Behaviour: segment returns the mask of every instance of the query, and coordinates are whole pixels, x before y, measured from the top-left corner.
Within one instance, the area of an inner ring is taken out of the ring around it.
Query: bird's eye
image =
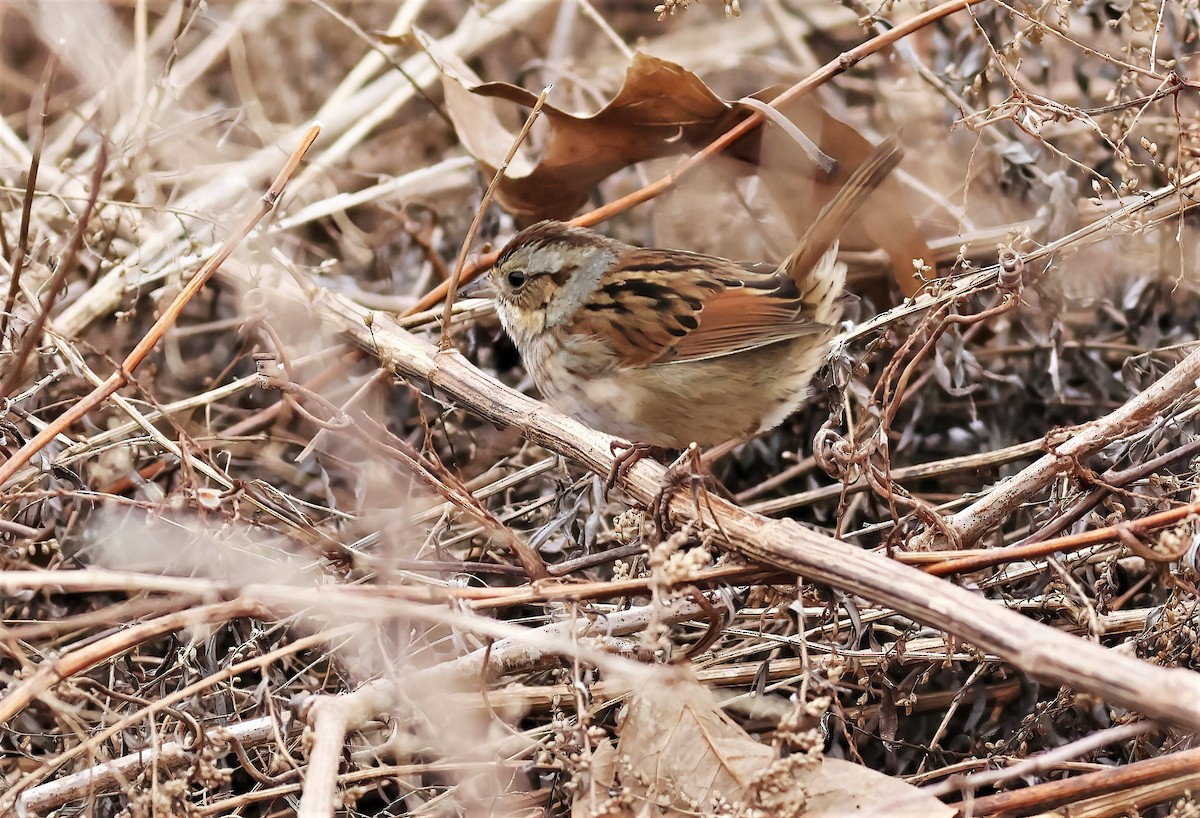
[[[519,270],[512,270],[507,275],[507,283],[514,289],[519,289],[527,282],[528,278],[527,274],[523,271]]]

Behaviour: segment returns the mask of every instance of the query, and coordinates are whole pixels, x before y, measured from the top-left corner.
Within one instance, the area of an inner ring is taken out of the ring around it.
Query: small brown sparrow
[[[725,442],[776,427],[804,400],[807,384],[821,364],[842,312],[839,304],[847,269],[837,258],[837,236],[847,220],[896,165],[903,151],[895,140],[880,144],[818,215],[789,257],[774,272],[759,272],[727,259],[683,251],[635,247],[590,230],[548,220],[523,229],[506,245],[490,273],[499,318],[544,397],[555,406],[598,429],[637,443],[674,449]]]

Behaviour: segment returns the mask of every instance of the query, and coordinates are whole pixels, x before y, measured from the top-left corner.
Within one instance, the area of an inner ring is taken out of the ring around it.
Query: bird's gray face
[[[559,222],[542,222],[521,232],[506,246],[489,275],[495,293],[497,312],[507,332],[520,347],[551,327],[572,322],[579,310],[597,287],[605,270],[611,266],[617,255],[616,242],[592,231],[568,226]]]

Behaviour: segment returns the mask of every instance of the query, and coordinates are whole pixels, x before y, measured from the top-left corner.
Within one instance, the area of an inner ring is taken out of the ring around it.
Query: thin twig
[[[46,113],[52,90],[52,83],[57,62],[57,55],[52,52],[47,62],[41,83],[42,95],[36,141],[32,152],[24,196],[22,202],[22,211],[15,254],[12,260],[12,273],[3,309],[0,313],[0,341],[6,336],[28,250],[28,245],[31,217],[42,153],[46,138]],[[8,392],[0,390],[0,397],[6,396]]]
[[[320,124],[313,124],[265,194],[261,197],[255,210],[247,215],[233,233],[185,286],[118,368],[105,382],[75,404],[24,445],[7,461],[0,465],[0,488],[6,483],[38,452],[53,439],[129,382],[129,376],[141,363],[175,321],[186,305],[201,289],[237,246],[274,207],[287,183],[320,131]]]
[[[497,187],[540,113],[553,86],[546,86],[541,93],[513,143],[503,162],[494,175],[477,208],[475,216],[465,236],[451,276],[445,284],[448,290],[442,317],[440,348],[445,351],[450,348],[452,342],[450,332],[454,301],[462,275],[467,254]]]
[[[23,377],[25,365],[34,347],[40,343],[43,330],[65,282],[67,275],[74,270],[76,261],[84,243],[87,228],[97,201],[107,162],[107,146],[101,141],[97,153],[88,200],[79,218],[66,254],[60,260],[46,287],[48,294],[33,325],[24,335],[20,348],[12,362],[9,371],[0,383],[0,396],[5,396],[18,387]],[[19,276],[14,266],[13,284],[17,282]]]

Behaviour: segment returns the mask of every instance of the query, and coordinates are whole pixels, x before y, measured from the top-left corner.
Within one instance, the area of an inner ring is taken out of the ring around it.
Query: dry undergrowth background
[[[771,815],[1030,814],[1072,802],[1080,815],[1198,815],[1199,759],[1187,730],[1141,721],[1128,696],[1107,700],[1103,674],[1069,688],[1013,653],[962,639],[951,609],[936,630],[882,592],[860,595],[736,558],[717,524],[653,525],[627,495],[511,427],[480,419],[492,387],[455,397],[384,351],[385,311],[436,343],[439,311],[429,294],[450,275],[482,196],[541,89],[555,87],[484,217],[466,269],[530,220],[587,213],[653,183],[752,115],[741,97],[769,99],[866,42],[845,74],[829,69],[793,91],[784,112],[846,171],[882,136],[899,134],[907,160],[843,242],[858,314],[802,412],[713,466],[746,510],[794,518],[885,558],[930,570],[1032,620],[1156,665],[1197,669],[1197,550],[1187,504],[1196,503],[1196,376],[1131,421],[1095,426],[1180,366],[1200,330],[1195,226],[1185,215],[1197,148],[1195,65],[1200,13],[1195,2],[955,3],[937,20],[917,5],[747,0],[732,18],[717,0],[654,10],[652,3],[442,0],[17,2],[0,4],[1,442],[7,459],[111,375],[144,337],[156,346],[116,394],[58,433],[0,485],[0,814],[195,815],[627,814],[646,808]],[[601,229],[628,240],[762,260],[787,254],[791,232],[832,188],[781,121],[756,128],[641,204],[608,208]],[[324,127],[278,203],[161,337],[150,327],[265,192],[314,119]],[[498,380],[525,391],[530,384],[486,304],[463,301],[453,326],[455,346]],[[1089,433],[1101,438],[998,499],[993,485]],[[972,554],[1048,539],[1044,551],[954,566],[939,549]],[[1170,528],[1111,528],[1091,541],[1074,535],[1176,509]],[[972,528],[961,509],[995,501],[996,521]],[[873,39],[917,20],[893,45]]]

